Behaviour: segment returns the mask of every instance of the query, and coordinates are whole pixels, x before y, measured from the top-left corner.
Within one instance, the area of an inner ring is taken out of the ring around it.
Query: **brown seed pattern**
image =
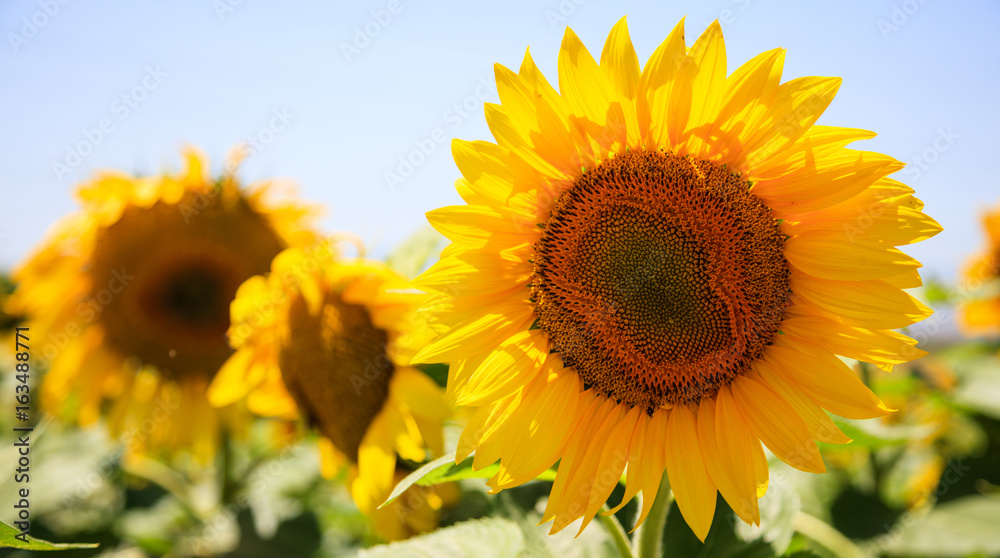
[[[382,408],[387,398],[394,367],[386,352],[388,337],[386,332],[374,325],[368,312],[363,306],[346,303],[336,292],[328,292],[318,314],[311,314],[303,297],[297,296],[291,301],[286,331],[279,333],[279,365],[284,383],[304,416],[345,455],[357,462],[359,445],[371,422]]]
[[[203,194],[189,190],[177,204],[158,202],[150,207],[128,206],[116,223],[97,231],[93,258],[88,273],[92,286],[91,296],[81,303],[103,328],[106,341],[126,355],[136,357],[143,363],[156,366],[163,375],[172,378],[193,376],[211,378],[232,352],[225,336],[230,323],[229,306],[242,282],[254,275],[266,273],[273,257],[285,247],[284,242],[262,215],[241,198],[229,202],[222,196],[212,196],[202,205]],[[184,214],[184,207],[202,207],[195,215]]]
[[[789,270],[783,252],[784,236],[768,208],[750,190],[747,181],[716,164],[659,151],[631,150],[588,170],[556,201],[535,247],[532,298],[538,318],[536,326],[546,331],[566,366],[574,367],[589,386],[616,400],[651,411],[658,407],[715,395],[720,387],[747,370],[776,336],[782,313],[790,303]]]

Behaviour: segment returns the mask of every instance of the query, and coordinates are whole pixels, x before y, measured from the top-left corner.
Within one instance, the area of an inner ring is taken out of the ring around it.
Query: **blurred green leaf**
[[[601,525],[601,521],[598,517],[581,533],[577,532],[583,520],[578,520],[557,533],[549,534],[552,523],[540,523],[542,516],[537,508],[524,509],[515,502],[514,493],[524,490],[522,486],[514,489],[501,492],[495,499],[498,503],[498,510],[505,517],[517,522],[524,537],[525,551],[521,554],[526,558],[621,558],[606,527]]]
[[[960,557],[980,553],[986,556],[1000,555],[1000,531],[997,518],[1000,518],[1000,499],[976,495],[964,497],[938,506],[924,516],[901,520],[899,529],[886,535],[879,545],[893,555],[915,555],[931,557]]]
[[[499,469],[499,463],[474,471],[472,467],[473,458],[470,457],[458,464],[454,463],[455,457],[455,451],[448,455],[438,458],[424,465],[406,477],[398,483],[382,506],[391,502],[409,488],[415,484],[422,486],[428,486],[472,478],[492,478]],[[555,470],[548,470],[537,476],[535,480],[550,481],[555,479]]]
[[[481,558],[518,558],[525,555],[527,550],[520,527],[512,520],[501,518],[488,518],[460,523],[403,541],[373,547],[359,552],[358,558],[464,558],[470,556]]]
[[[830,444],[823,444],[824,448],[836,449],[841,448],[849,450],[859,447],[874,449],[886,447],[904,445],[913,440],[923,438],[930,434],[933,429],[934,425],[888,425],[879,421],[865,420],[834,419],[835,423],[852,441],[848,446],[841,446]]]
[[[428,226],[417,231],[397,246],[386,259],[387,265],[408,278],[413,278],[420,274],[425,267],[428,260],[439,254],[441,245],[445,238],[432,227]]]
[[[914,447],[906,450],[893,462],[880,483],[880,494],[884,502],[891,507],[902,508],[919,498],[925,497],[938,483],[940,471],[943,465],[942,460],[930,447]]]
[[[449,369],[447,364],[436,363],[432,364],[423,364],[416,366],[432,379],[441,387],[446,387]]]
[[[968,373],[953,394],[952,399],[956,404],[981,413],[992,418],[1000,420],[1000,372],[1000,368],[994,359],[987,364],[968,368]]]
[[[408,475],[396,485],[385,502],[379,506],[381,508],[394,500],[425,476],[437,469],[454,463],[455,457],[455,452],[451,452],[450,454],[443,456],[428,463]]]
[[[925,279],[923,289],[923,295],[930,304],[947,303],[954,297],[954,292],[952,287],[946,283],[935,277]]]
[[[420,479],[417,484],[423,486],[440,484],[470,478],[482,478],[487,479],[493,477],[499,470],[499,464],[494,464],[478,470],[473,470],[472,465],[473,458],[471,457],[458,464],[452,463],[446,466],[439,467]],[[545,481],[551,481],[555,480],[556,470],[549,469],[537,476],[534,480]]]
[[[5,547],[27,550],[50,551],[83,548],[96,548],[98,544],[86,544],[82,543],[70,544],[63,544],[53,543],[35,538],[28,535],[25,536],[26,542],[16,536],[21,535],[21,530],[0,521],[0,548]]]

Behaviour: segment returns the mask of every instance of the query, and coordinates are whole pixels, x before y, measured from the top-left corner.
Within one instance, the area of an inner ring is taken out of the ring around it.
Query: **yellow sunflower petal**
[[[669,147],[669,128],[672,124],[670,109],[672,91],[676,85],[681,64],[686,58],[686,48],[684,34],[684,20],[682,19],[650,57],[643,69],[640,77],[637,96],[637,115],[646,145]]]
[[[843,233],[827,232],[803,233],[789,239],[785,242],[785,256],[794,266],[815,277],[826,279],[850,281],[859,281],[892,277],[920,267],[920,263],[900,251],[877,240],[860,239],[848,240]]]
[[[601,55],[600,66],[617,93],[617,101],[621,104],[624,114],[627,132],[627,146],[638,146],[640,141],[638,122],[636,112],[636,100],[640,74],[640,66],[628,32],[626,18],[622,17],[612,29],[606,41]]]
[[[838,415],[848,418],[859,419],[880,417],[890,412],[883,402],[866,387],[844,362],[832,355],[811,351],[809,355],[781,347],[770,347],[767,354],[767,360],[782,379],[807,394],[822,407]]]
[[[749,423],[754,434],[778,457],[793,467],[808,472],[823,473],[826,469],[817,447],[806,425],[791,406],[778,395],[763,385],[747,377],[737,377],[732,384],[732,392],[745,420]]]
[[[749,443],[742,426],[740,431],[730,433],[726,436],[738,439],[742,450],[725,446],[725,451],[740,451],[740,455],[734,459],[726,459],[719,444],[720,434],[717,419],[716,402],[712,399],[704,399],[699,404],[697,418],[699,448],[703,456],[703,461],[712,481],[737,515],[747,523],[756,523],[758,515],[756,492],[756,485],[750,461]],[[732,461],[745,461],[751,468],[742,470],[730,470]],[[733,419],[732,415],[727,415],[727,419]]]
[[[755,372],[750,376],[770,388],[785,400],[805,423],[811,435],[818,441],[836,444],[845,444],[851,441],[834,423],[822,408],[796,385],[786,380],[779,374],[765,361],[759,361],[754,365]]]
[[[679,508],[687,523],[698,538],[704,542],[712,523],[716,505],[716,487],[707,471],[698,439],[698,430],[695,416],[686,405],[678,405],[670,412],[668,430],[665,439],[666,466],[672,489]]]
[[[505,441],[504,454],[497,476],[497,483],[500,488],[518,485],[534,478],[553,465],[560,457],[568,441],[568,435],[573,429],[582,384],[575,373],[561,368],[557,358],[551,358],[541,372],[538,381],[528,391],[519,412],[516,425],[511,426],[512,435]]]
[[[616,95],[613,87],[586,48],[572,30],[567,26],[560,49],[558,65],[560,93],[573,113],[581,118],[575,124],[588,130],[589,135],[605,149],[616,150],[623,148],[626,143],[626,128],[623,109],[620,103],[614,102]]]
[[[932,313],[930,309],[906,293],[880,280],[861,281],[834,281],[793,274],[791,279],[792,291],[814,306],[822,309],[858,326],[877,330],[901,328],[910,325],[927,317]]]
[[[722,459],[721,468],[733,481],[738,492],[738,500],[729,502],[739,516],[752,515],[754,524],[759,524],[759,512],[757,504],[756,488],[757,484],[754,472],[752,449],[753,444],[760,442],[752,433],[741,415],[729,385],[719,390],[716,401],[716,435]]]
[[[506,340],[489,355],[472,375],[464,386],[457,391],[456,404],[466,406],[479,406],[505,397],[521,386],[529,384],[539,372],[539,368],[549,354],[549,345],[548,336],[540,330],[529,330],[516,333]]]
[[[717,20],[712,23],[690,49],[689,55],[693,63],[686,66],[683,70],[690,72],[690,79],[681,78],[683,83],[688,82],[690,89],[682,86],[683,93],[690,96],[690,110],[681,108],[678,112],[678,125],[684,126],[676,143],[678,153],[704,156],[711,152],[715,135],[714,126],[725,92],[725,85],[727,73],[725,47],[720,24]],[[688,104],[681,99],[680,106]]]

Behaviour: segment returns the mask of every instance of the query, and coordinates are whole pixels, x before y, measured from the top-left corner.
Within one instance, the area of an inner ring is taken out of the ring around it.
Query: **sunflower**
[[[517,74],[500,65],[494,67],[501,104],[486,104],[486,119],[497,143],[455,140],[452,153],[463,176],[456,185],[466,204],[428,212],[430,222],[452,241],[436,264],[415,281],[434,296],[426,307],[439,334],[412,362],[450,362],[448,389],[458,404],[477,408],[459,443],[459,461],[475,450],[475,469],[500,461],[498,473],[487,483],[496,491],[525,483],[560,461],[543,519],[557,532],[582,515],[585,528],[627,470],[624,504],[641,491],[645,495],[637,525],[647,516],[665,470],[684,518],[703,541],[711,525],[718,490],[743,521],[759,523],[758,499],[766,490],[768,474],[762,442],[778,457],[807,472],[825,471],[815,442],[848,443],[823,409],[850,418],[878,417],[889,411],[837,355],[890,366],[922,356],[913,340],[893,331],[930,315],[930,310],[901,290],[920,285],[917,262],[893,247],[929,238],[940,230],[907,186],[887,177],[904,165],[882,154],[845,148],[848,143],[875,135],[869,131],[814,125],[841,84],[838,78],[807,77],[780,83],[784,49],[762,53],[727,76],[725,48],[718,21],[687,49],[682,19],[641,70],[623,18],[610,33],[598,64],[568,28],[558,56],[559,93],[543,77],[527,53]]]
[[[290,201],[267,201],[268,183],[257,184],[244,191],[230,171],[215,182],[208,177],[206,160],[193,150],[186,151],[186,169],[175,175],[138,177],[106,171],[77,189],[81,210],[58,223],[48,238],[13,275],[17,287],[8,304],[9,312],[27,316],[33,350],[48,369],[42,385],[42,409],[87,426],[104,414],[112,434],[125,442],[127,455],[189,451],[203,462],[212,457],[222,428],[239,429],[242,423],[238,410],[214,411],[204,395],[210,381],[231,352],[225,335],[229,324],[228,307],[239,285],[252,275],[266,271],[272,258],[286,247],[313,239],[307,227],[310,210]]]
[[[214,405],[225,406],[245,398],[251,411],[261,415],[292,419],[302,417],[319,432],[324,476],[332,477],[342,468],[347,468],[351,493],[360,510],[372,519],[375,533],[385,540],[398,540],[436,527],[440,510],[455,498],[455,486],[413,487],[390,505],[378,510],[407,471],[397,458],[416,463],[425,461],[429,453],[440,455],[443,450],[442,423],[449,414],[443,392],[427,375],[407,365],[417,348],[424,346],[431,332],[415,311],[427,297],[410,286],[409,281],[380,263],[366,260],[337,261],[326,243],[308,249],[290,248],[273,259],[270,276],[253,276],[240,287],[232,307],[231,345],[236,349],[210,386],[209,397]]]
[[[1000,331],[1000,293],[998,289],[1000,274],[1000,206],[984,215],[982,219],[988,242],[987,248],[972,258],[963,273],[966,284],[975,295],[962,304],[960,314],[961,318],[960,323],[965,333],[969,335],[986,334],[997,335]]]

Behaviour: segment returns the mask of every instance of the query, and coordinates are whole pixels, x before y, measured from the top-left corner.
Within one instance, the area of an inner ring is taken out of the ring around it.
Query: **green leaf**
[[[934,425],[887,425],[878,421],[867,421],[843,419],[834,419],[835,424],[853,441],[847,446],[829,444],[821,444],[824,449],[828,448],[834,451],[841,449],[851,450],[860,447],[875,449],[879,448],[904,445],[913,440],[923,438],[929,435],[935,427]]]
[[[448,455],[438,458],[424,465],[406,477],[397,484],[386,501],[380,507],[384,506],[392,501],[413,485],[428,486],[472,478],[482,478],[487,479],[493,477],[499,469],[499,464],[494,464],[478,470],[473,470],[472,466],[473,458],[469,457],[460,463],[455,463],[455,451]],[[550,469],[539,475],[535,480],[550,481],[554,480],[556,471]]]
[[[980,555],[987,556],[1000,556],[1000,531],[997,527],[997,519],[1000,515],[1000,499],[977,495],[965,497],[939,505],[925,516],[901,521],[901,528],[886,535],[876,542],[878,547],[894,555],[900,554],[933,557]]]
[[[959,405],[978,412],[995,419],[1000,420],[1000,377],[996,373],[996,361],[991,359],[979,366],[968,366],[963,380],[952,396],[953,401]]]
[[[18,529],[0,521],[0,548],[5,547],[15,548],[25,550],[49,551],[82,548],[97,548],[97,544],[76,543],[74,544],[63,544],[53,543],[35,538],[30,536],[23,537],[28,541],[26,542],[16,537],[22,532]]]
[[[417,231],[397,246],[389,255],[386,260],[387,265],[403,275],[410,278],[417,276],[423,271],[428,260],[438,255],[440,251],[439,247],[446,239],[432,227],[428,226]]]
[[[390,503],[425,476],[437,469],[441,467],[445,467],[454,462],[455,458],[455,451],[451,453],[434,460],[424,465],[408,475],[396,485],[385,502],[378,507],[380,508]]]
[[[419,480],[415,483],[422,486],[434,485],[470,478],[492,478],[499,470],[499,464],[494,464],[475,471],[472,467],[473,458],[471,457],[456,465],[453,461],[449,464],[438,467]],[[555,479],[556,471],[549,468],[533,480],[551,481]]]
[[[518,558],[525,555],[527,550],[520,527],[512,520],[501,518],[487,518],[460,523],[402,541],[373,547],[359,552],[357,558],[397,558],[401,557],[454,558],[464,558],[470,556],[481,558]]]

